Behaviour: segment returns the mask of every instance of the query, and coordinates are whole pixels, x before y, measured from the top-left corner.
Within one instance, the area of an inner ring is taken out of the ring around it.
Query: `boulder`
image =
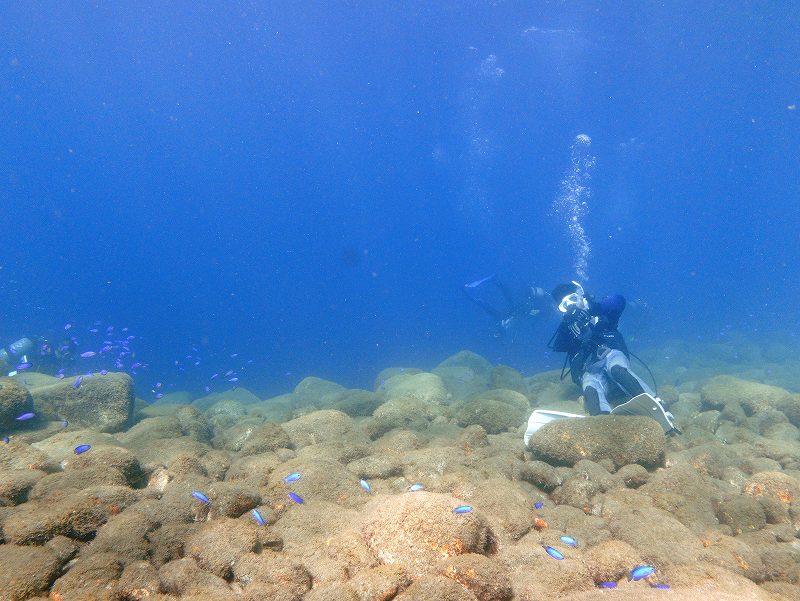
[[[46,595],[47,590],[56,578],[63,563],[55,552],[46,547],[25,545],[3,544],[0,548],[0,599],[13,601],[27,599],[39,594]]]
[[[24,413],[33,411],[34,407],[31,395],[26,387],[10,378],[0,378],[0,431],[6,432],[14,429],[22,424],[23,422],[16,421],[16,418]]]
[[[233,575],[233,567],[241,556],[257,551],[261,549],[257,530],[249,523],[229,518],[221,517],[203,525],[201,529],[190,536],[184,545],[185,556],[196,560],[201,568],[221,578],[230,579]]]
[[[411,493],[406,493],[374,501],[362,528],[362,534],[371,552],[382,564],[398,564],[406,568],[411,578],[417,578],[423,575],[435,573],[437,561],[466,553],[488,554],[492,549],[495,538],[486,520],[478,510],[460,514],[452,512],[456,507],[465,503],[456,498],[446,495],[422,491]]]
[[[782,472],[772,471],[754,473],[744,484],[742,492],[746,495],[757,497],[762,497],[762,496],[775,498],[785,505],[789,505],[800,499],[800,480]]]
[[[457,582],[474,594],[476,598],[482,601],[510,601],[513,597],[510,574],[499,562],[493,561],[483,555],[471,553],[466,553],[450,559],[442,568],[440,574]]]
[[[109,373],[90,377],[82,376],[80,386],[75,389],[76,378],[65,379],[54,384],[33,388],[31,392],[35,412],[44,419],[57,420],[66,420],[74,426],[90,428],[102,432],[117,432],[127,427],[133,415],[134,399],[133,381],[127,373]]]
[[[528,393],[527,385],[524,378],[520,372],[513,368],[503,365],[498,365],[491,371],[491,387],[495,389],[503,389],[512,390],[524,394]]]
[[[321,408],[331,406],[340,399],[347,389],[339,384],[334,382],[315,377],[306,377],[296,386],[293,392],[294,401],[298,407],[313,406]]]
[[[122,563],[114,553],[98,553],[87,557],[79,556],[64,575],[60,576],[53,585],[50,591],[50,599],[62,601],[110,601],[115,598],[112,594],[115,587],[115,581],[121,576],[123,568]]]
[[[440,408],[432,404],[416,398],[406,397],[390,400],[381,405],[374,413],[372,418],[363,421],[363,428],[366,434],[373,440],[378,438],[390,431],[396,429],[417,430],[415,431],[426,430],[431,421],[441,414]]]
[[[463,427],[477,424],[483,427],[488,434],[497,434],[510,429],[515,430],[525,423],[531,410],[527,399],[522,393],[504,389],[497,389],[488,391],[468,400],[459,406],[455,416],[458,424]]]
[[[17,505],[26,501],[30,491],[37,482],[46,476],[45,472],[37,470],[2,470],[0,473],[0,507]]]
[[[427,404],[438,405],[444,405],[447,399],[447,390],[441,378],[436,374],[424,372],[416,374],[401,373],[388,379],[383,386],[386,399],[414,399]]]
[[[370,416],[380,405],[384,399],[379,395],[371,391],[356,389],[344,391],[331,408],[345,413],[351,416]]]
[[[581,419],[566,419],[554,421],[546,424],[531,436],[528,446],[534,458],[555,465],[572,466],[584,458],[596,462],[609,459],[617,468],[630,464],[639,464],[649,469],[663,465],[665,457],[665,436],[659,424],[649,417],[629,416],[597,416]]]
[[[303,565],[278,553],[264,552],[262,553],[247,553],[238,558],[233,566],[233,573],[235,581],[241,585],[249,597],[255,599],[255,590],[258,586],[259,599],[278,599],[301,598],[311,587],[312,581],[311,576]]]
[[[701,389],[701,397],[705,408],[716,409],[722,409],[731,404],[740,404],[747,415],[752,415],[769,408],[783,412],[793,425],[800,427],[800,397],[778,387],[728,376],[716,376],[705,382]]]
[[[288,436],[292,447],[296,449],[311,445],[339,440],[343,438],[351,439],[359,437],[354,435],[354,419],[344,413],[334,410],[321,410],[312,412],[282,424],[282,428]]]

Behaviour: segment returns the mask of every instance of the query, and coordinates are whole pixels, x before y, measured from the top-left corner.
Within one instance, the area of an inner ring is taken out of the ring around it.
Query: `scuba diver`
[[[618,295],[608,296],[598,301],[585,294],[583,287],[574,281],[568,284],[560,284],[552,292],[552,296],[564,317],[547,345],[551,350],[566,353],[564,369],[568,363],[573,382],[582,388],[586,411],[591,415],[611,414],[616,415],[647,415],[656,420],[667,434],[680,433],[676,426],[672,414],[666,411],[661,401],[647,384],[630,369],[629,352],[622,335],[617,328],[620,317],[626,305],[625,297]],[[615,385],[630,400],[612,409],[608,397]],[[562,379],[566,376],[562,368]]]
[[[539,315],[543,311],[553,306],[549,295],[543,288],[532,286],[527,286],[516,295],[512,295],[508,287],[493,274],[489,276],[464,285],[461,290],[469,300],[481,308],[495,320],[494,338],[502,338],[516,322]],[[478,292],[490,285],[500,294],[500,307],[486,299],[486,295],[482,295]]]
[[[28,356],[33,355],[34,347],[33,341],[27,337],[23,337],[5,347],[0,349],[0,370],[5,371],[13,370],[16,365],[23,362],[27,362]]]
[[[77,345],[74,339],[66,338],[55,348],[43,337],[37,337],[33,340],[28,337],[23,337],[0,350],[0,371],[16,371],[20,366],[25,365],[23,369],[32,368],[38,371],[54,371],[58,368],[62,368],[73,362],[77,356]]]

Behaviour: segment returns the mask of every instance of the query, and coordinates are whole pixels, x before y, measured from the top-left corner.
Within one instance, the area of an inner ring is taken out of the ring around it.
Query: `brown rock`
[[[196,560],[200,568],[224,579],[230,579],[233,574],[233,567],[240,557],[248,553],[260,550],[260,545],[257,532],[252,524],[229,518],[222,517],[207,523],[198,531],[191,535],[184,545],[185,555]]]
[[[182,558],[164,564],[159,570],[159,577],[162,591],[181,596],[181,600],[193,592],[202,592],[209,595],[226,595],[231,593],[230,587],[225,580],[201,569],[193,558]]]
[[[0,430],[5,432],[13,430],[24,424],[15,419],[23,413],[33,411],[33,403],[31,395],[27,388],[13,379],[4,377],[0,379]]]
[[[351,439],[359,439],[358,435],[354,431],[354,423],[353,418],[339,411],[331,410],[322,410],[307,414],[282,424],[282,428],[288,435],[293,448],[298,449],[305,446],[338,440],[344,437]]]
[[[594,582],[616,582],[626,577],[632,568],[641,564],[641,554],[629,544],[619,540],[609,540],[596,545],[588,550],[584,556],[585,563]]]
[[[136,492],[125,487],[111,486],[99,486],[71,494],[61,500],[53,502],[25,503],[3,523],[3,530],[7,541],[19,544],[42,544],[57,535],[62,535],[78,540],[90,540],[111,515],[119,513],[138,498]]]
[[[160,591],[160,581],[158,571],[153,565],[146,561],[136,561],[127,565],[124,569],[120,577],[117,587],[117,595],[127,601],[149,601],[156,598]]]
[[[38,481],[46,476],[45,472],[37,470],[4,470],[0,472],[0,506],[11,506],[23,503],[28,499],[29,492]]]
[[[233,575],[236,581],[244,587],[245,592],[253,596],[250,588],[263,583],[269,583],[273,588],[282,589],[285,594],[293,598],[300,597],[311,588],[311,576],[303,565],[278,553],[266,552],[260,554],[250,553],[243,554],[237,559],[233,567]],[[270,598],[275,598],[280,591],[274,591]]]
[[[364,601],[371,600],[393,599],[397,594],[405,589],[411,584],[411,580],[402,566],[396,565],[384,565],[369,569],[360,571],[348,581],[348,586],[355,592],[357,599]]]
[[[55,581],[50,592],[51,598],[61,601],[116,601],[116,587],[114,581],[118,579],[122,572],[122,564],[113,553],[100,553],[87,557],[79,557],[66,573]]]
[[[554,465],[572,466],[582,459],[598,462],[604,459],[610,459],[617,468],[630,464],[639,464],[649,469],[663,465],[665,454],[665,439],[663,431],[657,422],[649,417],[627,416],[598,416],[580,419],[556,420],[545,425],[531,436],[528,446],[535,458]]]
[[[479,601],[507,601],[513,598],[513,594],[509,575],[501,564],[481,555],[468,553],[447,560],[441,572],[444,576],[457,582],[473,593]]]
[[[288,448],[291,444],[289,436],[285,430],[280,425],[272,423],[268,423],[254,429],[252,435],[244,443],[240,452],[240,457],[244,457],[250,455],[255,455],[283,448]]]
[[[95,538],[82,553],[83,557],[98,553],[114,553],[124,565],[149,558],[150,550],[150,544],[147,535],[158,527],[158,523],[150,516],[130,509],[120,514],[111,516],[107,523],[100,527]]]
[[[102,432],[117,432],[127,427],[133,415],[134,403],[133,381],[127,373],[110,373],[104,376],[84,377],[79,388],[73,388],[74,378],[62,380],[57,383],[34,388],[31,392],[36,413],[45,419],[58,420],[68,420],[72,425],[90,428]]]
[[[0,599],[7,601],[22,601],[38,594],[46,592],[57,576],[60,568],[63,563],[54,551],[45,547],[27,546],[21,546],[10,544],[0,545]]]
[[[452,509],[464,503],[455,498],[445,495],[420,491],[377,500],[373,503],[362,530],[368,546],[379,561],[386,564],[398,564],[404,566],[412,578],[434,572],[437,560],[467,553],[489,554],[495,538],[482,515],[478,511],[462,514],[454,514]]]
[[[413,583],[407,590],[396,597],[397,601],[477,601],[477,597],[464,587],[455,581],[446,577],[435,575],[429,575],[417,579]]]

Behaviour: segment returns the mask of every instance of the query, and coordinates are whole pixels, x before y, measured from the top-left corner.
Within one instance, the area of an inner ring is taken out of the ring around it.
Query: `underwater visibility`
[[[502,1],[284,4],[252,1],[164,3],[122,1],[111,3],[11,3],[0,7],[3,135],[0,276],[0,601],[433,601],[511,601],[673,598],[780,601],[800,599],[800,210],[800,86],[800,6],[779,3]]]

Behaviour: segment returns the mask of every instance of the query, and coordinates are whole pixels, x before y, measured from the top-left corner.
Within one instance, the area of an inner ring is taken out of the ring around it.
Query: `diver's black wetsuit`
[[[525,288],[524,292],[515,297],[504,283],[495,276],[491,276],[475,285],[466,285],[462,287],[462,291],[469,300],[480,307],[496,321],[498,336],[507,330],[513,321],[537,315],[547,307],[553,305],[546,291],[541,288],[531,286]],[[501,294],[505,302],[505,307],[501,308],[496,307],[486,300],[473,293],[477,289],[482,285],[488,283],[493,284]]]
[[[610,412],[611,408],[606,397],[609,379],[630,397],[643,393],[653,394],[649,387],[629,369],[629,353],[623,337],[617,328],[620,317],[625,307],[625,298],[619,294],[603,298],[600,302],[587,297],[588,309],[576,309],[566,314],[548,345],[554,351],[567,353],[572,380],[582,388],[587,411],[592,415]]]

